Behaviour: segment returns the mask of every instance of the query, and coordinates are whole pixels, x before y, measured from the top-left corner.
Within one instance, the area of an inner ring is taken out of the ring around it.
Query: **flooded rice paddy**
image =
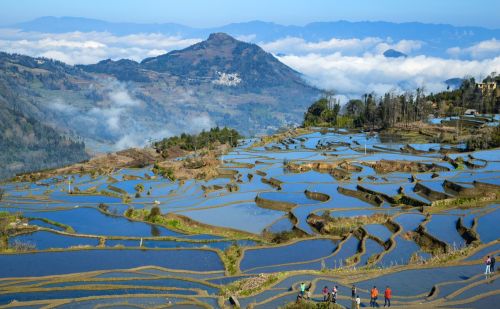
[[[65,175],[33,182],[13,182],[0,184],[6,193],[0,203],[0,211],[21,215],[24,219],[15,223],[15,230],[6,237],[0,259],[0,305],[66,308],[105,306],[127,308],[175,305],[180,308],[212,307],[217,308],[229,305],[227,287],[242,281],[269,278],[258,290],[237,297],[242,307],[275,308],[295,300],[301,282],[311,283],[312,299],[321,300],[323,286],[339,285],[339,303],[347,307],[351,306],[350,289],[354,283],[365,307],[369,303],[369,288],[376,284],[380,290],[390,284],[396,305],[490,307],[500,298],[497,275],[484,276],[483,257],[499,253],[499,199],[490,197],[500,189],[500,149],[469,153],[460,152],[452,145],[383,143],[377,135],[328,131],[288,137],[265,145],[242,141],[241,145],[221,157],[223,177],[207,180],[171,181],[154,174],[151,167],[122,169],[106,175]],[[199,229],[184,229],[179,226],[133,220],[124,215],[129,208],[148,211],[157,205],[162,214],[172,214],[184,218]],[[139,183],[146,189],[136,197],[136,187]]]

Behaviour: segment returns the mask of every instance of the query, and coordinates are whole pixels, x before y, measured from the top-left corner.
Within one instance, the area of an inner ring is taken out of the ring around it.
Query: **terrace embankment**
[[[482,205],[494,202],[498,202],[500,199],[500,186],[493,184],[486,183],[475,181],[471,184],[463,184],[446,180],[445,179],[443,186],[445,190],[455,197],[441,200],[439,200],[432,202],[432,207],[428,208],[429,211],[437,211],[443,208],[452,208],[456,207],[461,208],[478,207]]]
[[[372,204],[376,206],[381,206],[384,201],[383,198],[378,195],[373,194],[357,190],[353,190],[338,186],[337,190],[338,192],[345,195],[357,198],[368,203]]]
[[[460,218],[457,220],[456,226],[458,233],[462,236],[460,237],[464,238],[467,244],[476,244],[476,245],[480,243],[480,240],[479,235],[476,230],[478,221],[477,218],[478,217],[474,218],[471,228],[467,228],[463,223],[462,217],[458,217]]]
[[[457,139],[456,127],[450,126],[437,126],[425,122],[419,121],[418,122],[406,123],[398,123],[394,125],[394,127],[386,129],[380,132],[380,138],[383,143],[387,142],[406,143],[420,143],[435,142],[437,138],[440,142],[453,143],[458,143],[462,141],[461,139]]]
[[[426,163],[410,161],[400,160],[381,160],[374,162],[363,162],[363,164],[373,168],[377,173],[386,174],[384,173],[399,172],[420,173],[429,172],[438,172],[449,171],[449,168],[432,163]]]
[[[284,168],[291,172],[301,173],[313,170],[322,173],[329,173],[338,180],[350,179],[350,172],[360,172],[362,169],[362,167],[352,164],[346,160],[330,162],[323,161],[298,163],[296,162],[287,162],[284,164]]]
[[[420,194],[432,201],[439,200],[447,199],[451,197],[451,196],[443,192],[441,192],[434,190],[427,186],[426,186],[419,182],[418,181],[415,185],[414,190],[415,192]]]
[[[258,194],[255,198],[255,202],[258,206],[263,208],[281,211],[289,211],[295,207],[297,206],[297,204],[290,202],[283,201],[279,201],[263,198],[259,195]]]
[[[363,226],[367,224],[385,224],[390,217],[388,214],[373,214],[369,216],[341,217],[332,217],[328,211],[326,211],[320,216],[313,213],[309,214],[307,218],[307,223],[321,234],[325,234],[339,236],[343,237]]]
[[[310,199],[315,200],[323,202],[330,200],[330,196],[326,194],[319,192],[317,192],[306,190],[305,189],[304,194]]]
[[[173,213],[161,214],[158,207],[153,207],[151,210],[130,208],[126,211],[125,216],[131,219],[141,221],[145,221],[164,226],[170,229],[184,233],[191,234],[206,234],[222,236],[231,239],[251,239],[261,241],[263,238],[257,235],[235,229],[210,225],[196,221],[186,216]]]

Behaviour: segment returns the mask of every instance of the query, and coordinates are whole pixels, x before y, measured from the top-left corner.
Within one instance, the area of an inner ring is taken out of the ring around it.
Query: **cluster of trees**
[[[340,114],[341,108],[340,102],[333,97],[333,93],[328,93],[322,98],[313,103],[308,109],[304,116],[303,126],[306,127],[352,127],[352,117],[346,116]]]
[[[215,143],[228,144],[233,147],[237,145],[237,140],[243,137],[236,130],[225,127],[221,129],[218,127],[209,129],[209,131],[202,131],[201,133],[192,135],[184,133],[179,136],[169,137],[157,142],[153,142],[153,146],[157,152],[161,153],[173,147],[178,147],[181,149],[188,151],[195,151],[207,147],[212,147]]]
[[[429,114],[433,114],[433,103],[427,99],[423,93],[423,89],[419,88],[414,92],[408,92],[401,94],[389,93],[385,93],[382,97],[378,98],[373,94],[365,94],[361,100],[357,99],[348,101],[344,108],[344,114],[353,119],[353,125],[356,127],[367,127],[371,129],[392,127],[397,123],[408,123],[427,119]]]
[[[429,115],[440,116],[461,116],[468,109],[474,109],[481,114],[492,114],[500,112],[500,98],[497,94],[499,90],[485,91],[479,88],[474,78],[467,78],[462,80],[461,86],[457,89],[426,95],[423,88],[418,88],[412,92],[408,91],[400,94],[389,92],[378,98],[374,93],[363,95],[361,99],[350,99],[341,110],[339,103],[332,99],[332,95],[327,93],[324,97],[312,104],[304,116],[304,126],[326,126],[349,127],[361,127],[373,129],[382,129],[391,127],[399,123],[408,123],[428,119]],[[484,79],[483,83],[493,82],[500,86],[500,75],[493,73]]]

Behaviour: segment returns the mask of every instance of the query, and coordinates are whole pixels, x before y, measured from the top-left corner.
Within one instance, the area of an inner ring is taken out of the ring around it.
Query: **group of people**
[[[496,261],[495,256],[491,256],[491,257],[488,255],[485,261],[486,268],[485,271],[485,275],[489,275],[495,272],[495,265]]]
[[[324,302],[333,303],[337,303],[338,291],[338,286],[334,284],[330,291],[327,285],[322,289],[323,299]],[[297,298],[297,303],[304,299],[311,299],[311,291],[312,283],[306,286],[306,285],[303,281],[300,285],[300,292]],[[351,292],[351,296],[354,308],[359,309],[361,304],[361,300],[357,292],[357,287],[354,285],[352,285]],[[379,307],[377,300],[378,300],[379,292],[376,286],[372,286],[374,287],[370,290],[370,307]],[[392,292],[391,288],[387,285],[384,294],[384,307],[391,307]]]
[[[370,292],[370,307],[379,307],[377,300],[378,300],[379,292],[376,286],[373,286],[373,287]],[[387,285],[386,288],[384,292],[384,307],[389,307],[391,306],[392,292],[391,288]],[[359,308],[359,307],[360,306],[356,307]]]
[[[323,297],[323,301],[325,302],[329,302],[336,303],[337,301],[338,290],[338,286],[334,285],[331,290],[331,293],[327,286],[324,287],[322,291]]]

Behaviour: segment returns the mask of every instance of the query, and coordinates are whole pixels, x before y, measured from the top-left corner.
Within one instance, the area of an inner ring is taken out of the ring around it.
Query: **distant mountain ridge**
[[[70,17],[42,17],[31,21],[10,25],[10,27],[18,28],[24,31],[33,31],[59,33],[77,31],[88,32],[95,31],[108,32],[118,35],[123,35],[137,33],[161,33],[167,35],[191,38],[199,38],[206,37],[211,33],[223,32],[236,37],[248,37],[253,42],[267,42],[287,37],[298,37],[310,41],[328,40],[332,38],[344,39],[373,37],[390,38],[395,41],[404,40],[417,40],[427,43],[422,48],[427,55],[444,55],[447,48],[458,46],[463,47],[482,41],[500,37],[500,29],[490,29],[479,27],[454,26],[445,24],[430,24],[415,22],[400,23],[384,22],[373,22],[365,21],[359,22],[339,21],[310,23],[303,26],[286,26],[270,22],[254,21],[224,25],[219,27],[201,28],[195,28],[174,23],[141,24],[137,23],[116,23],[93,19]]]

